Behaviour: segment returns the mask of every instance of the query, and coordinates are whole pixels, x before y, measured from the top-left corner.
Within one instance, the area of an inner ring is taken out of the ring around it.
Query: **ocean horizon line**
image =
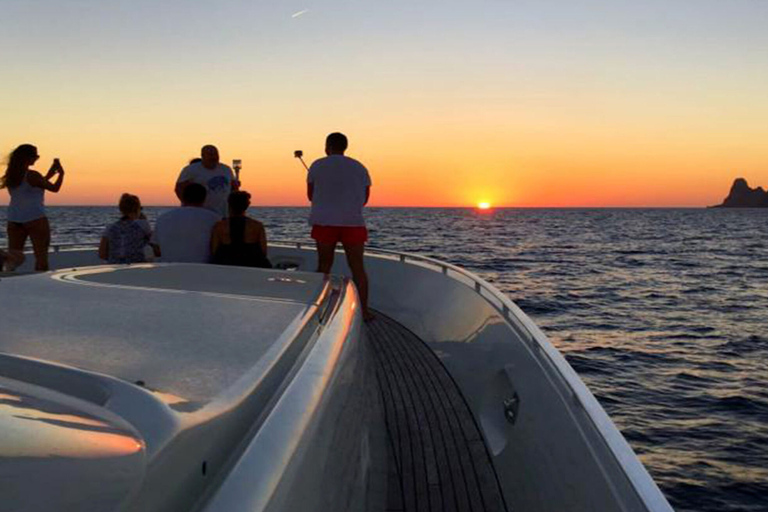
[[[624,210],[641,209],[688,209],[692,210],[701,209],[709,209],[716,208],[716,206],[677,206],[673,205],[661,206],[556,206],[519,206],[510,205],[506,206],[492,206],[485,211],[517,209],[522,210],[550,209],[565,210],[604,209],[620,209]],[[397,209],[452,209],[481,210],[476,206],[458,206],[454,205],[434,206],[414,206],[392,205],[373,205],[365,207],[368,209],[378,208]],[[79,208],[112,207],[117,208],[117,204],[62,204],[46,205],[46,208]],[[310,208],[310,205],[251,205],[251,208]],[[144,204],[143,207],[156,208],[171,208],[180,205],[176,204]],[[0,204],[0,208],[7,208],[9,204]]]

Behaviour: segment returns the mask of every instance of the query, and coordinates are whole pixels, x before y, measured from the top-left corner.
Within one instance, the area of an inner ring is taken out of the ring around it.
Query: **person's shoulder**
[[[310,165],[310,170],[322,167],[325,165],[329,162],[329,156],[325,156],[317,159],[313,161]]]
[[[246,223],[258,229],[263,229],[264,226],[262,222],[253,218],[249,217],[246,217]]]
[[[189,207],[179,206],[170,209],[160,214],[157,218],[155,222],[156,227],[162,224],[172,223],[178,221],[178,219],[183,219],[187,215],[186,211]]]
[[[181,207],[173,207],[159,214],[156,220],[156,222],[161,220],[164,219],[174,216],[177,211],[181,209]]]
[[[200,172],[201,164],[198,162],[192,163],[183,167],[179,175],[179,181],[187,180],[196,175]]]
[[[123,219],[109,223],[105,228],[105,233],[110,232],[118,228],[122,220]]]
[[[140,218],[142,219],[136,219],[132,222],[146,233],[151,233],[152,230],[150,224],[148,220],[144,218]]]
[[[219,163],[217,167],[217,171],[221,173],[232,174],[233,174],[233,172],[231,168],[227,165],[222,163]]]
[[[202,206],[182,206],[177,209],[181,215],[200,218],[213,218],[217,221],[221,219],[221,216],[206,208]]]
[[[366,167],[358,160],[354,158],[345,155],[343,158],[344,158],[344,162],[347,166],[356,168],[366,170]]]
[[[32,185],[38,185],[45,181],[44,177],[41,173],[35,170],[27,170],[26,174],[23,179],[28,183]]]
[[[357,176],[366,181],[370,181],[369,173],[366,167],[359,161],[353,158],[345,156],[344,166],[347,172],[351,173],[356,176]]]
[[[203,207],[196,207],[193,209],[197,210],[194,214],[199,218],[213,225],[223,219],[222,218],[221,215]]]

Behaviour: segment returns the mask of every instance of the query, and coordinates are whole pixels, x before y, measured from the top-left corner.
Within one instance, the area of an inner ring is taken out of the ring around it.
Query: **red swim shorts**
[[[312,225],[311,237],[319,243],[324,244],[334,244],[338,242],[347,245],[363,245],[368,239],[368,232],[365,226],[334,226]]]

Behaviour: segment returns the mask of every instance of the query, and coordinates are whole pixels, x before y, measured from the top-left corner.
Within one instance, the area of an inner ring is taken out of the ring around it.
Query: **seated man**
[[[152,241],[159,246],[162,262],[209,263],[211,258],[210,243],[212,229],[219,219],[219,215],[203,207],[207,192],[204,186],[194,183],[190,183],[182,190],[182,206],[173,209],[160,215],[157,219]]]

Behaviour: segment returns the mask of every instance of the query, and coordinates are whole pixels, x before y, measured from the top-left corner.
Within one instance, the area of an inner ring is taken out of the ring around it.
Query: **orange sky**
[[[260,205],[304,205],[304,170],[291,154],[303,148],[308,162],[321,155],[325,134],[339,130],[350,137],[349,155],[360,159],[370,170],[373,180],[372,206],[470,206],[485,200],[496,206],[703,206],[721,202],[735,177],[745,177],[752,186],[768,187],[768,31],[768,4],[737,0],[730,3],[702,0],[697,11],[656,0],[639,5],[596,0],[587,11],[567,2],[511,2],[419,4],[398,1],[386,6],[317,1],[301,17],[290,16],[299,9],[233,0],[195,5],[172,0],[161,10],[146,0],[105,4],[90,0],[66,8],[51,0],[9,3],[7,17],[36,21],[0,30],[0,56],[8,71],[0,83],[0,151],[5,154],[22,142],[36,143],[41,153],[40,171],[58,156],[68,172],[61,194],[48,194],[48,204],[114,204],[122,192],[137,193],[145,204],[174,204],[173,185],[182,166],[207,142],[218,145],[224,162],[243,159],[243,185]],[[210,28],[215,35],[204,39],[199,34]],[[7,194],[0,190],[0,204],[7,204]]]

